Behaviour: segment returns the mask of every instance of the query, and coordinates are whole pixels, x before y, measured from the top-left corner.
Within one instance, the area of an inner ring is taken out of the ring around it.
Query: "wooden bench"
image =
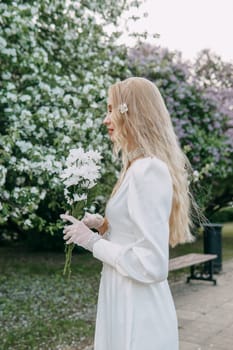
[[[187,267],[190,267],[190,276],[187,277],[187,283],[189,283],[191,279],[196,280],[212,281],[215,286],[217,282],[213,277],[213,260],[217,258],[217,255],[213,254],[204,254],[190,253],[192,254],[188,254],[174,258],[170,259],[169,262],[169,271],[172,271],[180,269]]]

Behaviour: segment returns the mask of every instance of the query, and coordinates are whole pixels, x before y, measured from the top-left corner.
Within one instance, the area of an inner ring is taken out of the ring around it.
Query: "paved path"
[[[175,303],[178,317],[180,341],[180,350],[233,350],[233,259],[223,264],[223,273],[216,275],[217,281],[217,286],[213,286],[213,284],[209,282],[191,281],[189,285],[185,283],[185,277],[178,282],[170,284]],[[94,347],[87,347],[83,350],[92,350]]]
[[[217,281],[217,286],[213,286],[211,282],[205,282],[193,281],[189,284],[184,283],[184,281],[171,285],[172,292],[174,299],[178,316],[180,340],[180,350],[208,350],[212,349],[223,350],[233,350],[233,260],[223,264],[223,273],[216,275]]]

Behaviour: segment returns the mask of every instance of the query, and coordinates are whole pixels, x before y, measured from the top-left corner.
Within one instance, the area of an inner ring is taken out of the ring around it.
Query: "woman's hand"
[[[92,214],[88,212],[86,212],[82,220],[83,223],[89,228],[93,228],[98,230],[103,224],[105,220],[100,214]]]
[[[99,234],[100,234],[103,236],[108,229],[108,223],[107,219],[98,214],[91,214],[87,212],[82,220],[83,223],[89,228],[94,228],[98,230]]]
[[[84,223],[84,222],[78,220],[72,216],[67,214],[63,214],[59,216],[61,217],[61,219],[71,222],[71,225],[65,227],[63,231],[64,235],[64,239],[66,240],[66,244],[74,243],[81,246],[86,249],[92,252],[94,243],[100,239],[102,239],[100,235],[90,230]]]

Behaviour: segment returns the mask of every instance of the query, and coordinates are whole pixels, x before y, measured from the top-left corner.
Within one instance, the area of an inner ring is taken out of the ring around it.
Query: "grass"
[[[64,254],[44,253],[25,254],[23,250],[0,248],[0,312],[1,326],[0,330],[1,350],[45,349],[67,349],[67,345],[73,349],[81,350],[94,339],[94,312],[97,298],[101,264],[89,254],[81,254],[73,256],[72,275],[70,281],[63,277],[62,273],[64,261]]]
[[[1,325],[0,330],[1,350],[69,350],[82,350],[87,345],[92,343],[94,335],[95,313],[101,268],[102,264],[90,254],[75,254],[73,258],[71,279],[69,283],[62,275],[64,260],[64,254],[52,253],[27,253],[19,247],[15,248],[0,247],[0,315]],[[233,223],[224,225],[223,232],[223,260],[233,258]],[[201,235],[196,242],[179,246],[171,250],[172,257],[191,252],[203,252]],[[171,282],[181,277],[182,271],[174,272],[169,277]]]

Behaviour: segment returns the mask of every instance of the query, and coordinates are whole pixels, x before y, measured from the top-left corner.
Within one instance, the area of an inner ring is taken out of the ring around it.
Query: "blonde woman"
[[[169,247],[192,239],[190,232],[190,199],[188,187],[187,171],[189,164],[178,143],[169,115],[159,91],[153,83],[143,78],[133,77],[110,86],[108,101],[108,113],[104,121],[116,153],[121,151],[123,165],[121,175],[113,190],[111,197],[107,205],[105,218],[87,213],[82,221],[78,221],[74,217],[64,214],[62,218],[72,223],[63,230],[68,244],[73,242],[93,252],[94,257],[103,262],[99,292],[94,346],[94,350],[179,350],[177,319],[173,301],[167,280],[169,256]],[[93,232],[90,228],[96,228],[100,234]]]

